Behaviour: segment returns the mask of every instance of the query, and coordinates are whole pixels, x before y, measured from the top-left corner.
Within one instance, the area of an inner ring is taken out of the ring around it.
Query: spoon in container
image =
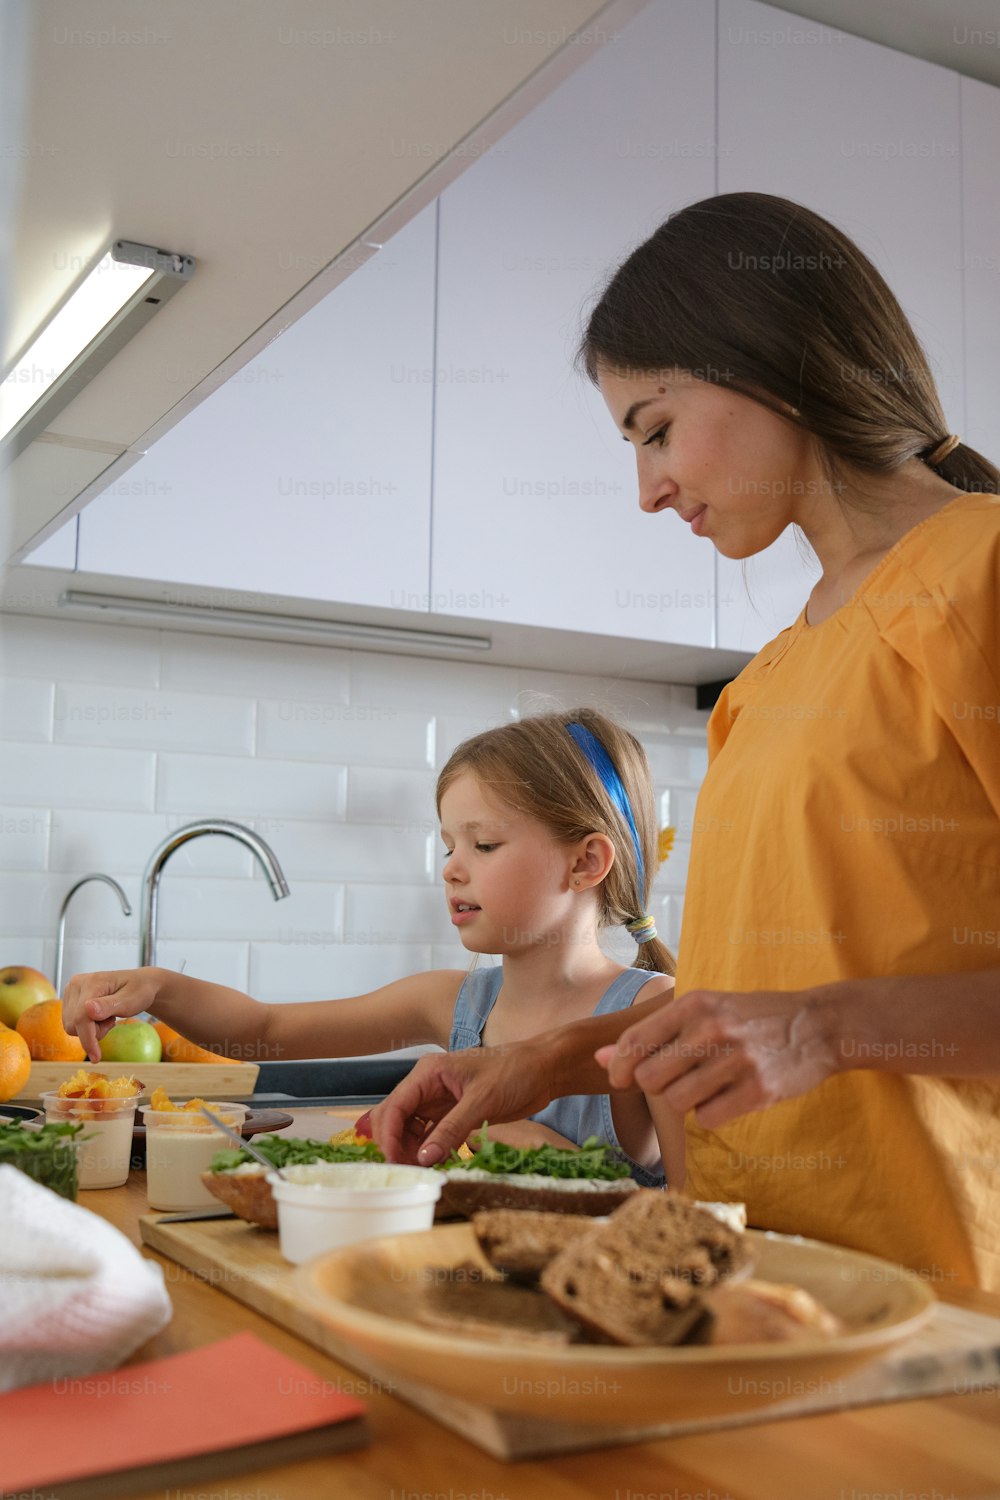
[[[230,1138],[238,1148],[245,1151],[270,1172],[276,1172],[279,1176],[284,1177],[284,1170],[278,1167],[250,1144],[248,1140],[239,1135],[203,1105],[199,1107],[199,1112],[211,1122],[217,1129]]]

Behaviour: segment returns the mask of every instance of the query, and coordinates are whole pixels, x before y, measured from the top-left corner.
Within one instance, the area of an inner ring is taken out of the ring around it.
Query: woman
[[[484,1118],[496,1120],[563,1089],[600,1087],[586,1049],[596,1044],[611,1088],[639,1087],[687,1114],[687,1191],[702,1198],[745,1198],[752,1224],[845,1243],[913,1266],[930,1279],[1000,1287],[1000,972],[994,964],[1000,931],[1000,519],[997,469],[948,431],[924,355],[890,289],[855,245],[811,211],[769,195],[731,193],[676,213],[619,268],[591,316],[581,354],[624,438],[636,447],[642,509],[674,511],[729,558],[753,557],[795,523],[815,550],[823,572],[798,620],[761,651],[718,701],[709,724],[710,766],[699,798],[675,994],[618,1035],[583,1022],[500,1058],[427,1058],[376,1115],[390,1150],[421,1148],[424,1161]]]

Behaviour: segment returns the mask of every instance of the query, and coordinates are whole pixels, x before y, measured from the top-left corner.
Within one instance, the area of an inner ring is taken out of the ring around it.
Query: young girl
[[[191,1039],[222,1052],[259,1039],[275,1057],[348,1056],[429,1043],[450,1049],[514,1044],[566,1022],[625,1009],[636,1000],[668,996],[674,963],[646,909],[658,855],[652,786],[644,751],[631,734],[594,710],[531,717],[476,736],[457,747],[438,777],[437,805],[446,852],[443,873],[448,910],[465,947],[475,954],[500,954],[502,965],[468,972],[444,970],[415,975],[354,998],[306,1003],[262,1004],[235,990],[156,968],[75,976],[66,987],[63,1005],[65,1030],[79,1035],[92,1061],[99,1061],[99,1041],[117,1018],[149,1011]],[[683,1177],[683,1136],[680,1116],[634,1092],[559,1098],[528,1120],[489,1130],[491,1136],[520,1146],[547,1143],[579,1145],[593,1134],[617,1147],[643,1185],[680,1184]],[[622,968],[598,946],[599,929],[624,924],[638,946],[636,968]]]

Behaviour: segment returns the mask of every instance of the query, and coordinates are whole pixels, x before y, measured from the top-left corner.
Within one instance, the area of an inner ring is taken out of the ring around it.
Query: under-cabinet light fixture
[[[492,643],[491,637],[453,634],[406,627],[386,626],[180,603],[68,590],[58,596],[59,607],[84,613],[131,617],[138,622],[157,623],[179,628],[190,622],[193,627],[211,625],[217,633],[254,637],[293,639],[309,643],[360,647],[378,645],[415,650],[452,650],[469,653],[490,651]]]
[[[52,420],[194,274],[194,258],[125,240],[115,240],[54,309],[4,375],[0,388],[0,465],[9,464]]]

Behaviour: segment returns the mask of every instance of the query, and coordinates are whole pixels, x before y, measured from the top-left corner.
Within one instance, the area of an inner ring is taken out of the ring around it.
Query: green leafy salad
[[[470,1158],[462,1159],[455,1153],[440,1165],[443,1170],[475,1170],[507,1175],[540,1175],[554,1178],[575,1179],[618,1180],[630,1176],[630,1169],[617,1155],[609,1144],[594,1137],[588,1138],[579,1149],[561,1148],[550,1145],[527,1148],[519,1148],[497,1141],[487,1140],[484,1134],[479,1136],[479,1147]]]
[[[372,1140],[361,1144],[326,1142],[280,1136],[260,1135],[253,1141],[255,1149],[268,1159],[276,1169],[319,1161],[344,1162],[385,1162],[385,1156]],[[245,1163],[253,1163],[254,1159],[246,1150],[229,1149],[214,1153],[210,1171],[222,1172],[231,1170]]]
[[[77,1190],[77,1158],[74,1139],[85,1127],[78,1123],[47,1123],[36,1129],[26,1129],[22,1120],[0,1121],[0,1165],[11,1165],[65,1198],[75,1201]]]

